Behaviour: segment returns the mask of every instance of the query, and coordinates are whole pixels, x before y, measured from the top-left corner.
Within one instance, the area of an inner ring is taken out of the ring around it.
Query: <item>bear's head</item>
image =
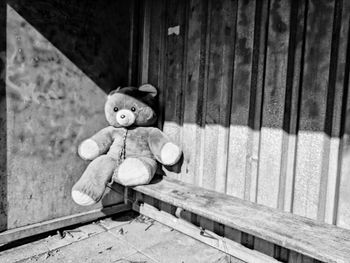
[[[106,118],[109,124],[115,127],[147,126],[149,126],[155,123],[157,116],[155,110],[155,98],[157,94],[157,91],[155,87],[149,84],[145,84],[137,88],[133,87],[129,87],[119,88],[111,92],[108,96],[105,106],[105,112]]]

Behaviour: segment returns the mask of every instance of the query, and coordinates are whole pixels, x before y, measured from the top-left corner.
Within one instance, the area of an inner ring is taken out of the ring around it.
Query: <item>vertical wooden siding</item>
[[[348,146],[346,118],[350,118],[348,101],[349,55],[349,26],[350,2],[345,0],[319,1],[266,0],[262,1],[227,0],[217,1],[207,0],[175,1],[145,0],[145,4],[149,9],[144,21],[149,21],[150,30],[143,33],[150,38],[147,46],[142,50],[148,57],[142,79],[159,87],[161,91],[160,101],[162,106],[161,123],[164,129],[184,149],[184,158],[181,170],[166,173],[182,180],[262,204],[330,223],[350,228],[350,210],[349,187],[344,187],[350,180],[347,157]],[[167,30],[180,25],[179,35]]]

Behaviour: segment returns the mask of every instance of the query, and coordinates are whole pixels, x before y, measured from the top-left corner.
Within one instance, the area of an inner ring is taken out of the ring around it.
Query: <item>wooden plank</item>
[[[181,0],[183,1],[168,0],[166,8],[167,16],[166,29],[167,27],[166,52],[166,87],[164,105],[165,107],[163,131],[178,145],[182,145],[181,126],[183,122],[183,99],[182,95],[183,91],[183,74],[185,69],[184,62],[186,23],[186,15],[187,1]],[[175,172],[170,171],[166,171],[167,175],[176,178],[180,177],[176,168]],[[172,30],[178,26],[179,32],[177,32]]]
[[[234,71],[233,76],[232,101],[230,121],[229,144],[229,149],[227,173],[227,182],[226,193],[244,199],[246,186],[250,181],[248,178],[251,174],[246,174],[247,164],[250,160],[248,153],[248,140],[250,131],[249,126],[249,107],[255,105],[251,105],[250,97],[252,92],[251,88],[252,68],[253,55],[254,27],[255,8],[256,3],[253,1],[238,1],[237,12],[236,37],[235,44]]]
[[[6,90],[6,26],[6,2],[1,0],[0,5],[0,150],[1,148],[0,155],[0,231],[7,230],[7,169],[8,171],[7,164],[7,113]]]
[[[304,255],[298,253],[293,251],[291,251],[290,254],[290,256],[288,260],[289,263],[320,263],[320,262]]]
[[[142,204],[140,205],[134,204],[133,207],[134,210],[140,213],[156,220],[187,235],[213,247],[228,254],[240,259],[245,262],[257,263],[268,262],[280,262],[276,260],[263,254],[249,249],[237,243],[226,238],[222,237],[207,229],[203,232],[197,227],[180,218],[177,218],[165,212],[158,210],[151,206],[147,204]]]
[[[271,257],[274,257],[275,255],[275,246],[274,244],[263,239],[262,239],[255,237],[254,240],[254,250],[256,250],[267,255]]]
[[[198,184],[200,183],[199,176],[199,172],[200,154],[197,154],[202,151],[201,138],[201,126],[203,126],[202,120],[204,83],[205,65],[206,34],[207,32],[207,20],[208,2],[200,0],[191,0],[189,6],[189,13],[188,24],[186,64],[187,70],[187,74],[185,77],[186,82],[184,93],[183,126],[182,130],[183,134],[183,141],[182,146],[184,154],[184,161],[182,167],[182,181]]]
[[[164,119],[165,95],[166,95],[165,82],[165,69],[166,59],[165,61],[166,44],[165,46],[167,36],[166,31],[166,20],[165,11],[166,1],[160,0],[154,0],[146,2],[151,5],[150,30],[149,34],[150,38],[149,50],[148,71],[148,82],[158,88],[159,93],[158,100],[159,104],[158,107],[158,127],[162,128]]]
[[[288,260],[290,252],[289,250],[280,246],[275,245],[275,257],[276,259],[281,261],[284,262],[288,262]]]
[[[139,51],[139,46],[138,42],[139,32],[138,24],[139,26],[139,1],[133,0],[131,1],[130,2],[130,29],[129,46],[128,69],[128,86],[137,86],[139,76],[137,75],[139,70],[138,69],[139,63],[138,65]]]
[[[220,193],[202,188],[186,184],[180,181],[168,178],[164,178],[159,182],[145,186],[137,186],[132,189],[150,196],[219,223],[220,223],[273,243],[325,262],[347,262],[350,255],[350,231],[303,217],[295,215],[253,203]]]
[[[283,144],[282,154],[281,175],[280,186],[278,208],[288,212],[292,212],[292,207],[294,184],[296,149],[298,126],[298,120],[300,85],[300,78],[302,71],[302,59],[303,43],[305,27],[305,1],[291,1],[290,40],[288,54],[288,65],[286,89],[285,112],[283,130],[289,133]]]
[[[349,1],[343,1],[341,16],[341,23],[339,45],[337,78],[336,87],[343,86],[343,106],[342,113],[342,121],[340,133],[341,138],[340,145],[340,156],[341,164],[340,179],[339,176],[335,186],[338,191],[334,192],[339,195],[334,197],[336,202],[327,205],[330,207],[335,206],[337,209],[337,218],[336,222],[339,226],[350,229],[350,201],[349,197],[350,192],[349,190],[350,182],[349,159],[349,133],[350,135],[349,126],[350,122],[349,117],[350,108],[349,77],[349,68],[350,64],[344,60],[345,58],[345,54],[350,54],[350,45],[348,39],[349,34],[350,6]],[[337,203],[338,197],[339,199],[339,203]],[[328,217],[326,216],[327,221]]]
[[[305,44],[304,66],[301,99],[297,151],[297,155],[293,209],[293,213],[321,220],[325,220],[320,210],[322,209],[320,201],[325,198],[321,195],[327,194],[322,189],[321,183],[326,183],[329,165],[327,161],[330,143],[329,138],[325,132],[327,100],[330,64],[331,46],[334,9],[334,2],[324,1],[318,1],[317,3],[310,1],[308,3],[307,26]]]
[[[206,15],[207,24],[206,25],[207,30],[205,37],[205,47],[204,58],[203,87],[203,98],[201,102],[202,113],[199,117],[201,121],[201,125],[200,142],[201,148],[199,153],[199,159],[198,184],[196,185],[202,186],[203,184],[205,156],[204,146],[205,144],[205,133],[206,115],[207,109],[206,104],[208,93],[208,85],[209,67],[210,39],[210,30],[209,30],[211,23],[211,11],[212,1],[208,0]]]
[[[254,36],[253,55],[252,68],[251,89],[249,113],[249,123],[248,125],[251,129],[248,138],[248,160],[246,170],[245,199],[256,202],[257,195],[258,173],[258,168],[260,144],[260,134],[261,122],[262,106],[264,75],[265,67],[266,51],[267,35],[266,26],[268,23],[268,12],[269,8],[268,1],[257,1],[256,4],[255,19]]]
[[[142,241],[147,244],[149,243],[150,233],[148,232],[152,232],[157,236],[151,239],[159,239],[157,243],[142,250],[143,253],[151,258],[155,259],[159,262],[188,262],[199,263],[203,262],[203,259],[208,262],[227,262],[228,255],[204,243],[194,239],[192,236],[185,235],[178,231],[171,231],[177,229],[172,228],[171,230],[167,226],[161,225],[157,222],[154,222],[153,226],[143,235]],[[236,260],[232,262],[243,263],[241,260],[236,259]],[[160,213],[168,215],[166,214],[168,213],[162,212]],[[177,219],[169,215],[171,217]]]
[[[151,1],[145,1],[143,2],[142,11],[142,21],[141,40],[141,44],[142,50],[140,58],[140,84],[143,84],[148,83],[149,62],[150,40],[150,35],[151,13]]]
[[[327,193],[320,196],[321,200],[320,201],[323,205],[320,210],[320,217],[324,218],[325,222],[332,224],[335,224],[337,211],[340,179],[341,159],[340,153],[341,149],[340,141],[342,136],[342,126],[344,122],[342,118],[342,110],[346,108],[345,103],[347,86],[345,80],[349,78],[349,69],[346,69],[346,55],[349,54],[349,37],[350,7],[349,1],[336,1],[335,5],[333,31],[332,44],[329,79],[327,106],[326,133],[331,136],[330,145],[330,151],[328,160],[329,164],[328,174],[326,180],[327,184],[324,184],[321,190]]]
[[[221,192],[226,192],[227,160],[228,152],[229,124],[231,101],[232,77],[234,50],[233,44],[235,40],[236,7],[237,1],[224,0],[226,1],[212,1],[211,12],[210,35],[209,65],[207,99],[206,101],[205,132],[203,187],[214,189]]]
[[[268,41],[266,59],[266,65],[264,91],[260,148],[257,192],[257,203],[276,208],[278,207],[278,200],[279,190],[281,171],[281,162],[284,139],[286,135],[283,130],[284,112],[286,90],[289,40],[290,14],[290,2],[274,0],[270,4],[270,9],[268,35]]]
[[[114,214],[130,210],[131,206],[128,204],[113,205],[115,206],[106,207],[68,216],[42,222],[10,230],[5,231],[0,233],[0,244],[8,243],[17,240],[31,236],[43,233],[73,225],[78,224],[89,222],[95,220],[99,218],[110,216]]]
[[[249,113],[248,126],[252,128],[248,136],[248,157],[246,169],[246,178],[244,196],[245,199],[257,202],[259,197],[258,192],[262,188],[259,187],[260,177],[260,173],[262,137],[262,132],[261,128],[263,120],[263,99],[265,94],[264,87],[267,55],[268,41],[269,34],[267,28],[269,24],[270,1],[261,2],[256,2],[255,18],[254,39],[252,68],[251,93],[251,102]],[[255,247],[261,251],[270,252],[271,256],[274,247],[266,242],[250,235],[245,234],[243,241],[250,247]]]
[[[236,242],[241,243],[241,239],[242,235],[241,231],[232,228],[224,225],[224,232],[223,236]]]

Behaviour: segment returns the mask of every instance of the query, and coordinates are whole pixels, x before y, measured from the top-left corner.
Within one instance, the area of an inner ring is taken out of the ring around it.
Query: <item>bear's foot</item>
[[[156,168],[156,162],[153,160],[146,160],[146,158],[140,159],[142,158],[127,158],[119,167],[115,173],[113,177],[114,181],[125,186],[132,186],[146,184],[150,182],[155,172]]]
[[[98,202],[101,198],[105,190],[105,184],[102,184],[98,182],[93,179],[87,180],[83,180],[87,178],[82,177],[74,186],[72,190],[71,196],[75,203],[76,203],[83,206],[87,206],[92,205]]]
[[[92,199],[89,195],[83,193],[83,192],[76,190],[72,190],[72,193],[71,193],[73,201],[79,205],[83,206],[87,206],[92,205],[96,203],[96,201]]]
[[[111,179],[113,173],[117,165],[116,160],[108,156],[104,155],[97,158],[91,162],[77,183],[73,186],[72,193],[72,197],[75,202],[80,205],[85,206],[91,205],[97,203],[102,197],[106,187],[106,185]]]

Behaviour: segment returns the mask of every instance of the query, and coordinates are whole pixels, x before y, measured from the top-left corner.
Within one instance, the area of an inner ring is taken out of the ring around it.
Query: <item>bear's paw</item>
[[[162,163],[165,165],[173,165],[180,159],[181,155],[181,151],[179,147],[173,143],[169,142],[163,145],[165,146],[162,147],[160,155]]]
[[[88,140],[83,141],[79,147],[78,152],[79,155],[82,159],[87,160],[92,160],[96,158],[99,154],[99,148],[97,144],[94,140],[90,139],[86,139]]]

